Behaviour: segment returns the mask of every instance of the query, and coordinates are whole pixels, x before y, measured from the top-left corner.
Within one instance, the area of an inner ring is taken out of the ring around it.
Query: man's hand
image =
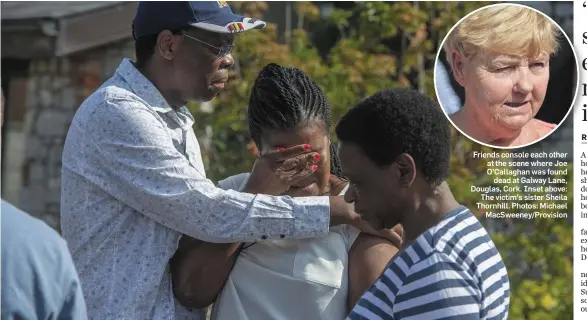
[[[395,246],[399,249],[401,249],[403,244],[403,227],[399,224],[394,227],[390,229],[375,230],[370,224],[363,220],[360,220],[359,226],[355,226],[363,232],[371,235],[383,238],[388,240]]]
[[[291,185],[301,181],[317,170],[316,164],[319,159],[319,155],[315,152],[311,152],[311,147],[308,145],[300,145],[285,149],[281,149],[265,153],[259,156],[255,163],[243,192],[257,194],[279,195],[287,191]]]
[[[354,210],[354,205],[346,202],[342,196],[330,196],[330,208],[331,214],[330,225],[332,226],[342,224],[346,224],[351,225],[368,234],[386,239],[393,243],[397,248],[401,248],[403,241],[403,229],[401,225],[397,225],[391,229],[376,230],[367,222],[361,219],[361,217]]]

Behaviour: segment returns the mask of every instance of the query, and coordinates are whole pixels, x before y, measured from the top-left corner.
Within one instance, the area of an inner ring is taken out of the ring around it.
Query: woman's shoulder
[[[239,191],[243,189],[250,175],[250,173],[246,172],[248,173],[242,173],[231,176],[218,182],[218,187],[227,190],[232,190]]]
[[[533,129],[541,136],[545,135],[549,133],[557,127],[557,125],[552,123],[550,123],[537,119],[533,119],[532,122]]]
[[[534,119],[535,124],[538,126],[546,127],[547,128],[552,129],[556,128],[557,125],[555,124],[546,122],[538,119]]]

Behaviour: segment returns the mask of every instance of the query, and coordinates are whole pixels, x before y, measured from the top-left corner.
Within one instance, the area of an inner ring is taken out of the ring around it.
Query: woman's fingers
[[[301,181],[305,179],[313,173],[317,168],[314,161],[311,157],[305,157],[295,159],[290,159],[288,164],[280,165],[276,170],[276,175],[285,183],[289,185],[294,184]]]
[[[319,155],[314,152],[303,154],[284,160],[277,165],[281,170],[288,171],[293,171],[298,172],[308,167],[309,166],[310,168],[317,163],[317,159],[319,159]]]
[[[291,147],[286,149],[280,148],[274,151],[270,151],[264,154],[264,156],[269,157],[274,161],[279,162],[307,153],[311,152],[311,146],[307,144],[301,145]]]

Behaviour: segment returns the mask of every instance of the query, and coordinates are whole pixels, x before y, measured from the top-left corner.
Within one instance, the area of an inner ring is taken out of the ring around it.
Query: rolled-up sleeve
[[[328,232],[329,220],[329,197],[297,198],[247,194],[218,188],[195,169],[185,156],[176,149],[173,139],[157,113],[146,106],[134,101],[107,101],[88,119],[82,153],[86,166],[77,172],[128,206],[161,224],[189,236],[210,242],[254,241],[260,239],[270,239],[290,237],[303,238],[312,237]]]

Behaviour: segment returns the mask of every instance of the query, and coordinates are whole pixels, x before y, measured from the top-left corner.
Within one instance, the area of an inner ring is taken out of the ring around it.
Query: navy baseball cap
[[[230,8],[226,1],[140,1],[137,10],[133,23],[133,37],[136,39],[145,36],[154,35],[164,30],[173,30],[193,28],[198,28],[218,33],[238,33],[253,29],[261,29],[265,27],[266,23],[258,19],[249,18],[234,14]]]

